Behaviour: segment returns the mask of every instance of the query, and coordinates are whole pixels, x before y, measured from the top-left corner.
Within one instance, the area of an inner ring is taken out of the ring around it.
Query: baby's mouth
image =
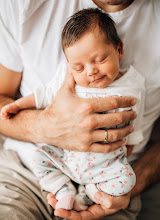
[[[102,80],[105,76],[101,76],[103,77],[99,77],[93,80],[92,82],[98,82]]]

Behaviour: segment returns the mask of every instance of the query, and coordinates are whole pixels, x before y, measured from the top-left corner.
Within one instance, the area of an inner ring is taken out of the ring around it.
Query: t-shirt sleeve
[[[7,68],[17,72],[21,72],[23,69],[22,62],[20,54],[20,48],[19,44],[20,36],[20,11],[18,7],[18,2],[14,1],[9,1],[1,0],[0,3],[0,63]]]
[[[63,83],[66,73],[67,69],[66,66],[66,62],[64,61],[62,61],[59,65],[56,72],[55,76],[53,77],[51,81],[44,86],[43,85],[36,88],[35,89],[34,93],[36,105],[37,110],[38,109],[43,109],[47,107],[53,100],[56,95],[56,94],[61,87]]]

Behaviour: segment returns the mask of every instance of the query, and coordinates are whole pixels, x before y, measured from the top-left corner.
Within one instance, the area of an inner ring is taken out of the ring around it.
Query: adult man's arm
[[[142,157],[133,164],[133,168],[135,172],[136,176],[136,184],[133,190],[131,195],[132,197],[140,193],[146,189],[151,185],[158,182],[160,179],[160,171],[159,173],[160,167],[160,141],[158,141],[152,145],[142,156]]]
[[[15,139],[36,143],[39,142],[43,142],[61,147],[66,149],[82,151],[89,151],[106,153],[118,148],[125,144],[121,139],[133,131],[132,125],[119,129],[112,129],[108,131],[108,142],[116,141],[115,143],[105,144],[98,144],[99,141],[104,141],[104,130],[100,130],[99,128],[112,126],[126,122],[134,119],[136,116],[133,111],[107,114],[98,114],[101,112],[120,107],[128,107],[135,104],[134,99],[125,97],[121,98],[116,97],[112,98],[88,99],[82,99],[76,96],[74,92],[74,88],[75,84],[70,74],[68,74],[62,87],[53,101],[45,110],[23,110],[9,120],[0,119],[0,133]],[[1,65],[0,68],[0,107],[4,106],[4,105],[13,101],[21,82],[22,73],[15,72],[8,69]]]

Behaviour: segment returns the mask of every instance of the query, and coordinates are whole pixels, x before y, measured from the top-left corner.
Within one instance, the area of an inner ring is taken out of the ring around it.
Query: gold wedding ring
[[[107,143],[108,143],[108,132],[109,131],[105,130],[105,135],[104,142]]]

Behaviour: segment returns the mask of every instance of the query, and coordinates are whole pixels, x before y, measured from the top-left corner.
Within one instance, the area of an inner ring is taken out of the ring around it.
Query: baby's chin
[[[104,82],[100,82],[102,83],[95,83],[91,84],[93,83],[89,84],[89,86],[87,87],[92,88],[105,88],[111,83]]]

